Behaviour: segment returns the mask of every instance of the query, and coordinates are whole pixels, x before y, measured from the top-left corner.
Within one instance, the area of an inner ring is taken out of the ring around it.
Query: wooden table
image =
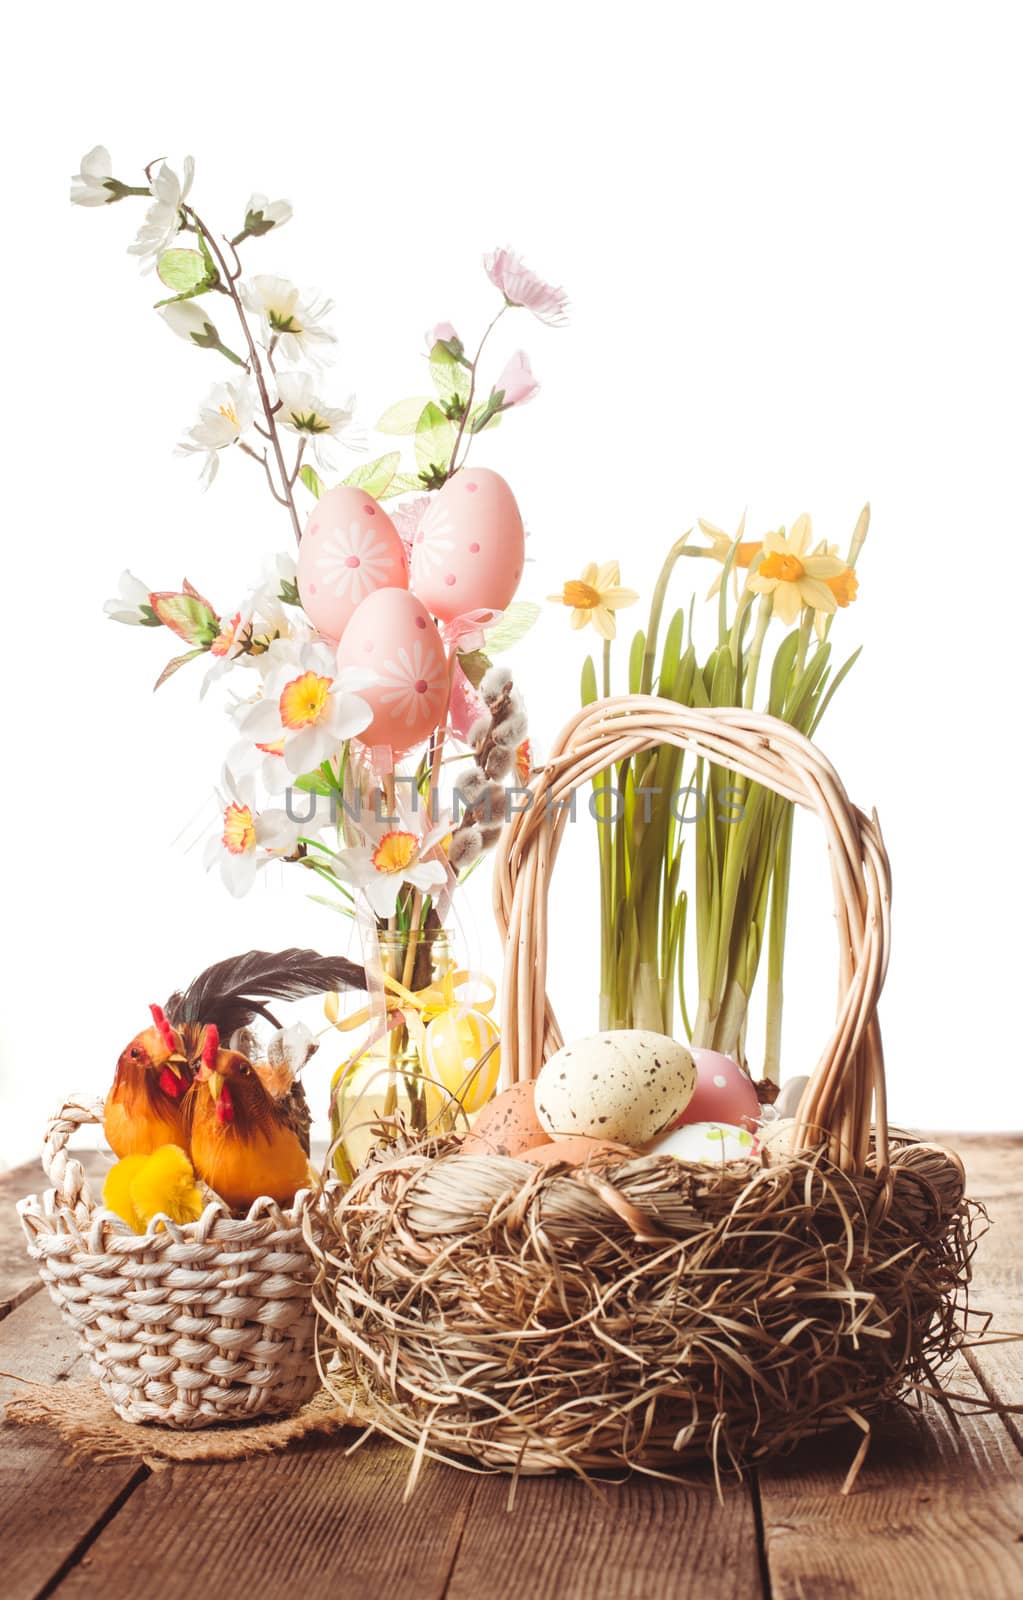
[[[1023,1595],[1023,1417],[971,1416],[955,1427],[935,1404],[921,1414],[905,1413],[879,1426],[853,1495],[838,1493],[859,1436],[839,1433],[808,1445],[718,1500],[709,1481],[686,1485],[640,1479],[592,1488],[567,1477],[522,1480],[512,1515],[506,1510],[507,1480],[428,1465],[410,1504],[402,1504],[409,1456],[397,1446],[375,1441],[346,1456],[346,1440],[295,1445],[285,1453],[240,1464],[177,1466],[155,1473],[130,1463],[68,1465],[64,1446],[47,1427],[4,1427],[0,1460],[0,1594],[7,1600],[46,1596],[108,1600],[276,1600],[283,1596],[336,1600],[505,1600],[655,1600],[691,1596],[706,1600],[914,1600],[1019,1600]],[[0,1371],[46,1382],[83,1374],[77,1352],[25,1255],[10,1202],[43,1183],[36,1168],[0,1177]],[[992,1312],[996,1328],[1023,1328],[1023,1137],[941,1136],[965,1156],[973,1196],[988,1205],[994,1225],[978,1251],[974,1303]],[[956,1389],[1010,1403],[1023,1401],[1023,1344],[1007,1342],[965,1352],[949,1381]],[[0,1382],[3,1400],[18,1389],[6,1376]]]

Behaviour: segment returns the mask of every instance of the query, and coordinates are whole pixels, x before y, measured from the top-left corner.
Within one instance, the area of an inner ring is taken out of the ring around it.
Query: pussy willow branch
[[[292,481],[288,473],[257,346],[236,286],[236,279],[240,272],[240,264],[234,274],[229,268],[225,256],[212,232],[192,207],[184,207],[185,212],[202,235],[221,270],[225,290],[231,299],[242,327],[249,353],[251,371],[256,381],[269,433],[269,440],[274,453],[281,484],[292,523],[296,543],[301,543],[301,527],[292,491]],[[234,260],[238,262],[237,251]]]
[[[460,422],[448,468],[449,477],[455,470],[458,453],[464,435],[467,422],[470,416],[475,395],[477,370],[486,342],[497,323],[508,308],[508,303],[504,302],[486,329],[481,339],[474,358],[470,366],[470,386],[465,406]]]

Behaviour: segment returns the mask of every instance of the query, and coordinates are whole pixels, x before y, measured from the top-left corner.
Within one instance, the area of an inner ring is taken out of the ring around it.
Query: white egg
[[[542,1068],[535,1083],[535,1104],[539,1122],[553,1136],[584,1135],[638,1146],[647,1143],[682,1114],[696,1085],[696,1069],[689,1049],[675,1040],[646,1030],[618,1030],[583,1038],[560,1049]]]
[[[779,1116],[787,1118],[794,1116],[797,1110],[804,1091],[809,1081],[809,1076],[797,1076],[787,1079],[782,1086],[775,1102],[775,1108]]]
[[[646,1153],[652,1155],[670,1155],[679,1161],[715,1165],[734,1160],[747,1159],[759,1151],[759,1141],[747,1130],[736,1125],[722,1123],[702,1122],[677,1127],[648,1146]]]

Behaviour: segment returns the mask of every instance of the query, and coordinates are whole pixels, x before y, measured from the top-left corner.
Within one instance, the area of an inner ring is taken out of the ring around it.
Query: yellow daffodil
[[[620,586],[619,562],[613,560],[598,567],[595,563],[587,564],[579,579],[566,581],[561,593],[547,597],[551,602],[565,605],[572,609],[571,626],[577,630],[591,623],[600,636],[611,641],[616,635],[615,612],[639,601],[639,593]]]
[[[758,566],[748,579],[748,586],[754,592],[773,596],[773,613],[787,626],[793,623],[805,608],[811,608],[814,612],[832,614],[837,608],[838,602],[827,581],[843,573],[846,564],[831,555],[807,554],[812,532],[811,518],[805,513],[797,518],[787,536],[784,529],[768,533],[764,538],[762,556]]]
[[[732,572],[736,593],[738,589],[738,570],[749,568],[763,547],[761,541],[746,541],[742,538],[745,528],[745,512],[735,536],[731,537],[715,525],[699,518],[699,528],[711,541],[711,547],[701,552],[724,566],[733,545],[738,541],[732,564]],[[719,574],[706,595],[708,600],[719,592],[723,574]]]
[[[858,579],[854,568],[841,561],[841,571],[823,581],[834,596],[837,608],[844,609],[856,600],[858,593]],[[813,553],[815,557],[824,556],[839,559],[839,545],[822,542]],[[815,610],[814,619],[815,630],[819,639],[823,639],[826,632],[825,614]]]

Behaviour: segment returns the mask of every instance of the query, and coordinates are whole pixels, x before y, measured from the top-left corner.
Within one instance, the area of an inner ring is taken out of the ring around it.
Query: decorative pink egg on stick
[[[390,746],[396,755],[412,748],[446,720],[449,690],[449,668],[444,646],[437,629],[421,600],[404,588],[380,588],[364,599],[355,611],[342,636],[337,653],[338,668],[363,667],[375,672],[379,681],[358,691],[374,712],[371,724],[358,736],[366,746]]]
[[[405,549],[392,521],[380,505],[362,489],[341,484],[323,495],[309,516],[298,554],[297,578],[302,607],[319,632],[332,641],[339,640],[358,606],[372,593],[383,588],[408,588]]]
[[[732,1057],[705,1048],[692,1047],[691,1051],[696,1067],[697,1078],[695,1090],[681,1117],[672,1126],[678,1127],[701,1123],[717,1123],[745,1127],[751,1130],[758,1125],[760,1117],[760,1103],[752,1079]]]
[[[525,535],[521,516],[511,488],[499,474],[486,468],[464,467],[437,492],[415,536],[412,548],[412,587],[432,613],[444,622],[477,611],[501,612],[513,598],[522,575],[525,551]]]

